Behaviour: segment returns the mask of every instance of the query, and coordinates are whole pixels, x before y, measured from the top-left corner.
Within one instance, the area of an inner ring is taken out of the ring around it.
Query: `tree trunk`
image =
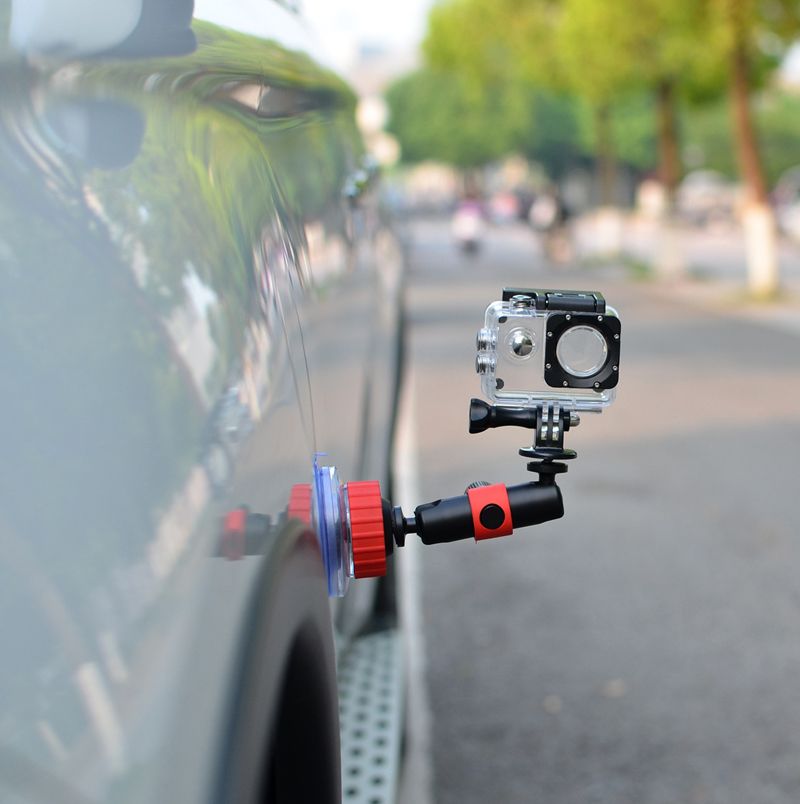
[[[744,42],[739,41],[734,47],[731,56],[731,74],[730,81],[731,103],[738,160],[742,177],[746,185],[749,203],[763,204],[768,202],[768,195],[750,103],[750,61]]]
[[[734,130],[740,173],[745,185],[747,195],[743,214],[749,290],[756,297],[767,298],[777,295],[779,283],[779,271],[777,255],[777,234],[774,214],[769,202],[766,180],[760,155],[750,102],[750,63],[743,32],[739,30],[731,53],[730,70],[730,91]]]
[[[656,93],[658,126],[659,173],[659,179],[665,190],[667,214],[671,216],[674,206],[675,195],[681,172],[676,107],[675,83],[671,80],[665,80],[659,83]]]
[[[675,197],[682,170],[679,148],[676,90],[675,80],[665,79],[656,86],[656,105],[658,153],[658,178],[664,194],[661,216],[654,234],[656,246],[655,267],[661,277],[673,279],[682,275],[685,270],[685,258],[682,244],[683,240],[675,219]]]
[[[614,206],[616,197],[616,159],[613,145],[610,108],[604,104],[597,107],[595,117],[597,152],[597,166],[599,178],[600,200],[602,206]]]

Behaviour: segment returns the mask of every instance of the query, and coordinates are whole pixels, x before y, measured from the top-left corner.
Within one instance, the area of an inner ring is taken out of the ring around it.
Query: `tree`
[[[750,291],[758,297],[771,297],[777,293],[779,284],[776,225],[768,196],[768,188],[751,103],[751,96],[766,66],[775,66],[787,45],[800,29],[800,15],[795,3],[790,0],[704,0],[704,10],[707,16],[711,42],[717,56],[725,65],[727,70],[733,130],[739,169],[747,194],[744,222],[748,263],[748,280]]]
[[[476,86],[493,95],[500,93],[520,105],[515,117],[519,122],[513,144],[514,150],[541,163],[552,177],[560,176],[586,151],[588,143],[582,136],[580,104],[574,95],[566,91],[566,83],[557,75],[561,65],[556,57],[553,38],[557,2],[553,0],[498,0],[489,4],[478,0],[446,0],[434,6],[430,13],[423,51],[426,62],[434,69],[458,72],[474,90]]]
[[[739,170],[748,192],[745,226],[748,246],[749,288],[759,296],[774,295],[778,286],[775,228],[751,105],[752,94],[778,62],[789,41],[800,31],[800,13],[795,0],[613,0],[495,0],[490,5],[477,0],[446,0],[432,11],[424,52],[431,63],[458,65],[474,78],[496,82],[499,76],[522,78],[540,86],[572,91],[588,101],[595,110],[596,149],[606,199],[610,197],[614,159],[611,118],[612,104],[622,95],[643,89],[654,94],[656,100],[660,174],[665,185],[672,190],[680,174],[675,99],[680,90],[695,95],[718,91],[727,82]]]
[[[388,130],[397,137],[402,149],[402,159],[407,162],[435,159],[463,168],[480,167],[512,151],[530,122],[530,110],[520,95],[519,86],[498,86],[491,89],[470,82],[468,78],[457,73],[429,68],[424,68],[399,80],[388,89],[386,96],[390,111]]]
[[[775,66],[790,40],[800,29],[799,9],[791,0],[672,0],[668,4],[654,0],[563,0],[559,47],[567,76],[578,92],[597,101],[599,110],[616,87],[633,86],[638,81],[656,93],[657,103],[661,178],[668,188],[674,188],[679,176],[675,107],[676,91],[681,88],[694,93],[719,91],[727,79],[739,170],[749,195],[744,220],[748,254],[749,285],[753,294],[770,297],[778,290],[778,274],[774,217],[769,205],[766,179],[751,107],[751,95]]]
[[[616,0],[612,3],[601,0],[563,0],[561,20],[558,26],[558,50],[569,84],[576,92],[592,101],[599,113],[608,109],[619,94],[642,92],[653,96],[658,150],[658,174],[671,199],[682,172],[678,133],[678,97],[685,92],[706,96],[720,92],[723,84],[721,69],[709,55],[704,39],[704,9],[694,0]],[[611,124],[602,118],[598,122],[600,128]]]
[[[601,197],[606,204],[613,203],[616,180],[616,160],[612,135],[611,105],[618,96],[632,88],[634,79],[629,68],[629,55],[632,50],[632,27],[623,2],[605,2],[601,0],[564,0],[555,33],[558,58],[561,66],[560,73],[569,88],[589,102],[594,114],[595,139],[600,181]]]
[[[523,81],[552,91],[577,95],[594,108],[594,147],[600,170],[602,194],[607,203],[612,200],[615,181],[615,148],[612,111],[621,97],[646,91],[657,99],[660,173],[666,186],[672,191],[680,176],[676,104],[676,84],[692,72],[692,62],[697,60],[698,19],[697,5],[689,0],[677,0],[668,4],[651,0],[500,0],[488,5],[477,0],[449,0],[433,8],[423,50],[430,63],[463,70],[473,81],[488,83]]]
[[[753,111],[763,157],[763,165],[767,185],[772,187],[784,171],[798,164],[797,123],[800,118],[800,96],[772,89],[759,92]],[[723,97],[712,103],[708,103],[699,108],[692,108],[690,114],[685,115],[683,141],[688,150],[696,154],[697,164],[732,177],[737,175],[738,163],[732,129],[728,98]]]

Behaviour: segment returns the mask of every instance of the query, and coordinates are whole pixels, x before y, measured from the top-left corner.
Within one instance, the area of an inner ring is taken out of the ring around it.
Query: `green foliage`
[[[797,128],[800,117],[800,97],[781,92],[763,92],[755,99],[754,108],[755,117],[759,132],[766,176],[769,184],[773,185],[782,172],[790,167],[800,164],[800,142],[797,136]],[[732,132],[730,128],[730,110],[727,100],[720,101],[700,108],[689,108],[684,111],[684,141],[687,152],[695,155],[696,163],[692,167],[705,167],[719,171],[731,177],[736,176],[737,168]]]
[[[654,103],[651,93],[640,92],[632,92],[622,96],[610,105],[611,119],[611,135],[614,152],[619,160],[641,171],[646,172],[653,170],[657,163],[657,154],[654,109]],[[597,150],[594,108],[590,103],[577,99],[572,99],[571,103],[576,127],[574,153],[583,158],[591,158]]]
[[[683,145],[687,163],[687,169],[704,168],[716,170],[732,178],[736,175],[736,155],[730,123],[730,113],[728,100],[724,98],[684,111]]]
[[[743,41],[748,49],[751,58],[764,56],[771,59],[773,65],[777,63],[800,30],[800,10],[795,0],[703,0],[697,5],[703,9],[706,26],[707,50],[715,56],[724,58]]]
[[[429,68],[424,68],[401,79],[390,87],[386,95],[390,110],[389,131],[396,136],[401,145],[403,160],[411,163],[431,159],[439,160],[463,168],[477,167],[494,160],[514,149],[531,122],[530,96],[517,84],[485,87],[474,85],[466,76]]]
[[[514,151],[541,164],[551,178],[559,178],[580,159],[591,156],[596,147],[591,105],[567,94],[538,89],[518,81],[501,92],[489,93],[475,87],[469,79],[444,72],[427,69],[403,78],[390,88],[387,97],[391,113],[389,129],[401,143],[403,161],[409,163],[433,159],[464,168],[480,166]],[[643,170],[650,170],[655,164],[655,134],[651,99],[642,92],[629,94],[612,104],[614,144],[622,160]]]
[[[480,0],[443,0],[431,9],[427,34],[423,44],[423,52],[428,63],[439,68],[456,69],[478,82],[521,81],[556,90],[564,89],[558,75],[559,61],[554,36],[561,0],[494,0],[490,4]]]
[[[592,104],[607,105],[621,92],[628,90],[639,79],[639,75],[631,70],[632,57],[635,51],[635,35],[626,2],[606,2],[602,0],[564,0],[558,25],[555,30],[558,58],[562,66],[562,74],[568,87]]]
[[[639,92],[623,97],[611,107],[612,115],[612,134],[615,153],[620,160],[642,171],[654,170],[658,161],[655,122],[655,104],[651,93]]]
[[[672,0],[666,3],[661,0],[562,0],[555,34],[561,74],[570,90],[592,103],[602,105],[612,103],[627,93],[653,92],[664,83],[673,84],[683,94],[699,100],[710,100],[720,96],[726,87],[726,66],[721,54],[707,4],[696,0]]]
[[[769,182],[774,183],[783,171],[800,163],[800,141],[798,141],[798,121],[800,121],[800,97],[777,92],[764,94],[756,99],[755,108],[756,119],[761,135],[765,171]]]
[[[475,164],[514,150],[540,162],[556,177],[577,158],[596,153],[599,146],[594,109],[607,105],[612,115],[612,143],[619,159],[644,170],[654,170],[658,161],[655,90],[664,83],[674,86],[682,100],[681,125],[688,137],[686,145],[703,148],[707,165],[731,174],[735,172],[730,119],[721,99],[727,87],[730,52],[737,38],[746,43],[750,62],[750,86],[762,88],[800,27],[800,13],[795,0],[552,0],[441,0],[431,11],[423,50],[428,66],[440,76],[426,86],[428,72],[419,73],[420,91],[401,83],[389,100],[393,108],[393,128],[404,147],[407,161],[436,157],[460,165]],[[756,113],[766,151],[767,172],[772,180],[788,164],[799,163],[793,144],[792,115],[797,114],[797,103],[772,92],[762,96]],[[498,108],[505,110],[509,125],[495,116]],[[481,125],[479,115],[490,115],[492,126]],[[513,102],[521,105],[513,114],[507,114]],[[480,145],[481,131],[492,140]],[[411,109],[421,107],[416,119]]]
[[[585,131],[585,116],[582,104],[573,97],[565,94],[542,90],[530,89],[533,111],[531,125],[519,142],[518,147],[519,152],[542,165],[550,178],[559,178],[583,155],[588,153],[588,142]]]
[[[645,97],[661,82],[702,76],[706,93],[712,84],[718,92],[721,82],[702,62],[703,49],[698,46],[701,15],[694,0],[676,0],[666,5],[658,0],[497,0],[490,4],[475,0],[446,0],[433,8],[423,49],[430,64],[461,71],[473,85],[484,86],[488,84],[519,85],[532,97],[532,123],[526,136],[516,143],[516,149],[542,162],[550,174],[557,177],[577,156],[616,144],[620,158],[639,167],[650,168],[655,160],[655,123],[644,119],[656,109]],[[610,143],[600,144],[593,110],[602,106],[615,112]]]
[[[458,68],[475,81],[522,80],[540,87],[572,92],[593,103],[611,103],[621,92],[654,87],[659,81],[678,79],[687,85],[696,80],[706,88],[715,83],[719,91],[722,76],[714,53],[705,45],[707,16],[702,4],[692,0],[613,0],[496,0],[490,4],[479,0],[445,0],[432,9],[423,51],[428,63],[438,67]]]

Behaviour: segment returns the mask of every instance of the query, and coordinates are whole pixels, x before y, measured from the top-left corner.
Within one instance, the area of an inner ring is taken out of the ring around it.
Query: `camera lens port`
[[[575,377],[584,378],[592,376],[600,371],[606,363],[608,352],[608,344],[602,333],[593,327],[578,325],[568,329],[561,335],[556,348],[557,359],[564,371]]]

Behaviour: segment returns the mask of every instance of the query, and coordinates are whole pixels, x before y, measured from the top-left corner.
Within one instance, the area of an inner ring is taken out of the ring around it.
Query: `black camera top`
[[[606,303],[602,294],[594,291],[550,290],[508,287],[504,287],[502,293],[502,301],[507,302],[518,297],[526,297],[530,299],[530,306],[537,310],[546,311],[583,312],[604,314],[606,310]]]

